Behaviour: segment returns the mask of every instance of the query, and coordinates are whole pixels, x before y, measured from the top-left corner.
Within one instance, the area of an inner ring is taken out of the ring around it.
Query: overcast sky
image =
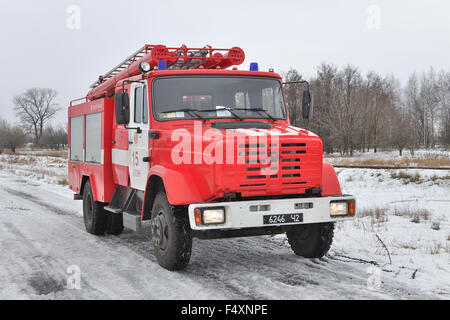
[[[32,87],[55,88],[59,93],[57,101],[61,109],[54,123],[65,123],[69,100],[84,96],[97,77],[110,69],[145,43],[178,46],[185,43],[189,46],[198,47],[208,44],[218,47],[240,46],[246,52],[246,62],[241,68],[248,68],[249,62],[259,62],[262,71],[272,67],[278,72],[286,71],[291,67],[296,68],[307,78],[315,74],[317,66],[322,62],[329,62],[339,66],[349,63],[359,67],[363,73],[373,70],[385,75],[392,73],[404,84],[411,72],[428,70],[432,66],[436,69],[450,70],[450,0],[420,1],[367,1],[363,0],[295,1],[250,1],[246,0],[206,1],[150,1],[128,0],[124,1],[0,0],[0,61],[1,65],[0,116],[11,121],[16,121],[12,107],[12,97]],[[80,28],[70,29],[67,25],[68,18],[72,17],[67,11],[72,4],[80,8]]]

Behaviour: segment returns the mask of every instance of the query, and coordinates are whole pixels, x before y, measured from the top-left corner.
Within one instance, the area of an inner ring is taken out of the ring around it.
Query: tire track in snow
[[[422,295],[394,282],[384,283],[382,292],[372,292],[365,287],[367,276],[362,268],[357,268],[345,263],[329,259],[304,259],[293,255],[288,247],[266,237],[247,238],[210,240],[195,240],[191,263],[185,271],[175,273],[179,281],[188,280],[199,283],[206,288],[218,291],[227,297],[241,299],[263,299],[358,298],[380,299],[387,298],[436,298],[428,295]],[[157,273],[170,281],[174,281],[165,270],[159,268],[148,236],[141,236],[126,232],[119,237],[109,236],[95,238],[91,241],[104,250],[116,251],[125,249],[136,253],[144,261],[149,262]],[[78,212],[68,209],[64,209],[48,203],[34,195],[8,186],[3,189],[12,195],[40,206],[62,222],[71,225],[71,233],[85,234],[81,218]],[[145,291],[145,285],[138,276],[129,275],[125,277],[132,287]],[[131,262],[122,261],[118,264],[123,267]]]
[[[21,234],[26,236],[32,242],[40,245],[49,250],[51,256],[58,261],[62,260],[63,270],[72,264],[78,264],[82,270],[82,278],[88,286],[82,284],[81,298],[86,299],[104,298],[127,299],[222,299],[228,297],[222,293],[192,281],[177,273],[173,273],[160,268],[158,264],[147,256],[137,253],[129,248],[137,245],[135,240],[130,244],[114,236],[95,237],[85,232],[82,220],[79,214],[69,209],[56,208],[64,214],[55,214],[49,210],[49,205],[40,206],[44,200],[20,190],[16,189],[21,187],[8,185],[9,192],[1,187],[0,191],[0,198],[8,198],[17,199],[22,203],[35,208],[26,212],[27,218],[12,212],[0,217],[0,227],[6,219],[26,228]],[[29,264],[33,264],[30,251],[22,246],[16,255],[19,261],[25,268],[25,276],[30,277],[32,282],[36,280],[32,278],[33,274],[40,276],[31,271]],[[71,294],[66,291],[57,293],[56,298],[80,298]],[[22,242],[19,233],[10,233],[13,237],[12,243]],[[61,195],[55,194],[49,194],[53,201],[60,200]],[[43,239],[42,232],[48,233],[50,238],[56,243]],[[133,234],[124,233],[125,237],[140,239]],[[44,282],[40,289],[45,292],[45,279],[40,279]],[[74,255],[73,260],[66,264],[67,259]],[[68,252],[60,252],[68,246]],[[47,285],[51,284],[52,280],[48,279]],[[23,278],[24,274],[18,273]]]

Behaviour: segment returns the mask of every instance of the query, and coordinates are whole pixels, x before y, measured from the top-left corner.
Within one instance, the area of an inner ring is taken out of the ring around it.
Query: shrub
[[[438,221],[434,221],[433,223],[432,221],[431,228],[431,229],[436,230],[440,230],[440,222]]]

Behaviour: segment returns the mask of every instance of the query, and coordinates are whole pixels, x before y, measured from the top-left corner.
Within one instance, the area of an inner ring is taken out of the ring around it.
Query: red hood
[[[304,194],[308,189],[321,188],[322,182],[322,141],[318,136],[306,130],[283,124],[273,124],[271,129],[242,128],[236,129],[213,129],[199,121],[196,125],[185,125],[178,127],[190,134],[192,139],[191,159],[203,152],[203,157],[208,153],[214,155],[215,163],[195,163],[176,165],[176,170],[185,170],[201,184],[200,188],[204,191],[205,200],[221,199],[226,193],[235,193],[245,197],[266,196],[288,194]],[[173,128],[163,133],[158,141],[168,153],[177,142],[172,142],[170,136],[173,132]],[[218,148],[222,148],[222,156],[216,156],[217,149],[211,152],[212,139]],[[213,133],[220,133],[221,137],[214,136],[205,141],[208,132]],[[194,140],[203,138],[201,148],[194,146]],[[230,154],[230,144],[233,149]]]

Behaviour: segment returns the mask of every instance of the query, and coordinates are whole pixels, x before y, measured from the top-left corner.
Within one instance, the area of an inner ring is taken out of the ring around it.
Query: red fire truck
[[[303,257],[322,257],[329,249],[332,242],[335,221],[352,218],[355,214],[355,197],[342,194],[335,171],[330,164],[323,162],[321,139],[311,132],[290,125],[284,94],[284,85],[280,76],[272,70],[258,71],[258,63],[251,63],[250,70],[238,70],[237,66],[244,62],[245,54],[238,46],[230,49],[180,47],[172,48],[161,45],[145,45],[95,82],[86,97],[71,102],[68,112],[69,121],[69,186],[75,192],[74,199],[83,201],[83,213],[86,230],[93,235],[119,235],[126,228],[142,233],[149,229],[159,265],[171,271],[185,268],[190,259],[193,237],[205,239],[265,235],[285,233],[294,252]],[[308,83],[303,81],[294,85],[305,85],[302,100],[302,114],[305,119],[311,118],[313,105]]]

